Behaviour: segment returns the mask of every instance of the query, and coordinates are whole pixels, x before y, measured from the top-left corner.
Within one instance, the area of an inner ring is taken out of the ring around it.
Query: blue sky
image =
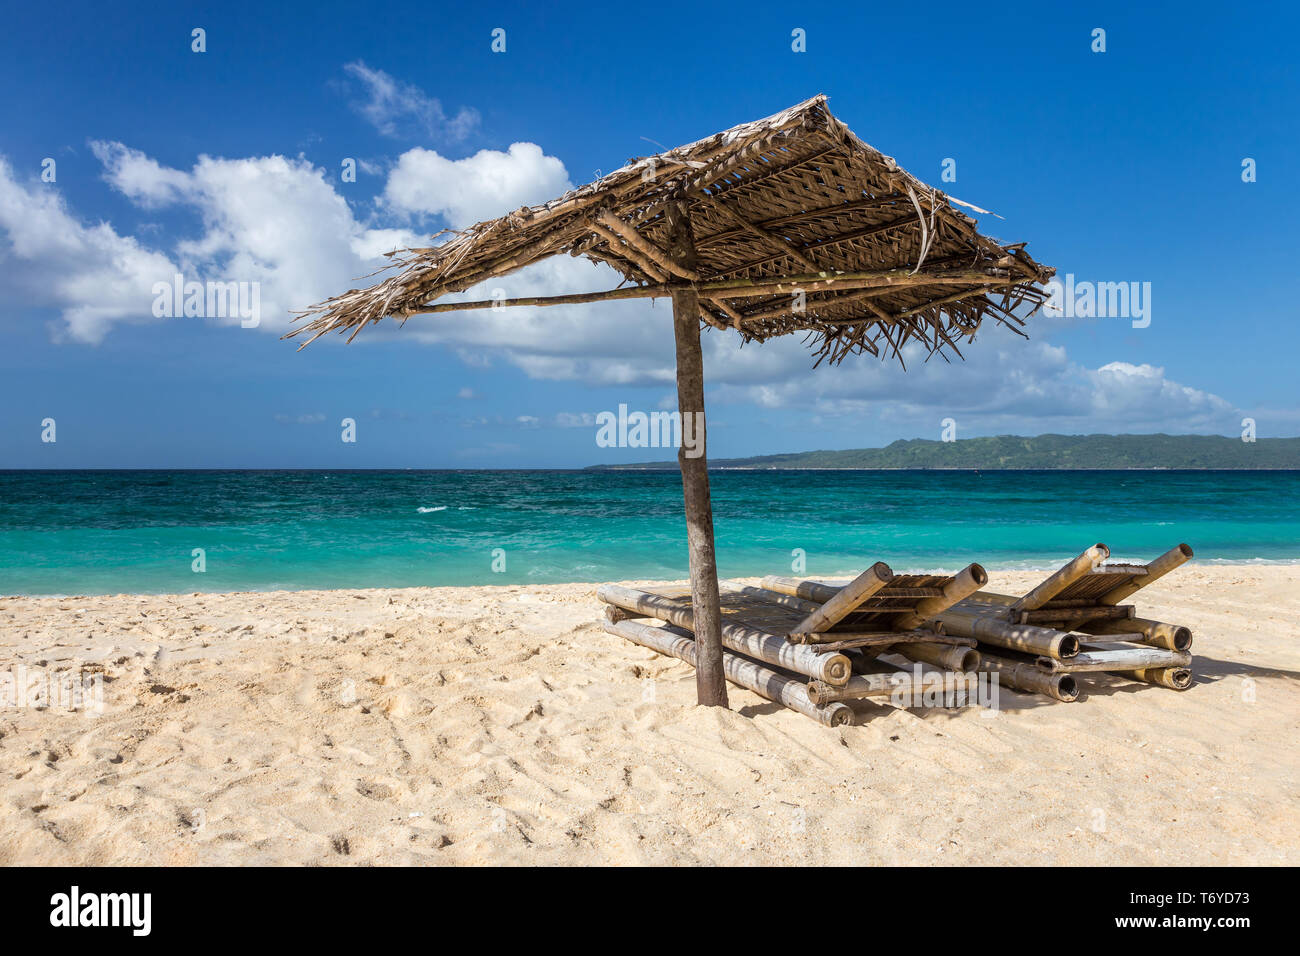
[[[1299,17],[1284,5],[1001,4],[864,5],[765,4],[605,5],[591,18],[577,5],[312,4],[58,4],[10,7],[0,49],[0,81],[7,90],[0,139],[0,467],[566,467],[658,457],[643,450],[597,448],[592,415],[605,410],[673,407],[671,320],[666,302],[415,318],[403,329],[364,335],[351,348],[325,339],[300,354],[279,339],[289,310],[353,286],[384,250],[559,194],[625,162],[779,110],[820,92],[853,131],[924,180],[1002,216],[979,216],[982,230],[1081,280],[1151,283],[1151,325],[1140,329],[1126,319],[1033,319],[1029,343],[989,328],[968,348],[966,364],[886,365],[869,358],[817,372],[797,339],[744,348],[716,331],[705,334],[712,457],[883,444],[898,438],[939,437],[942,419],[954,418],[959,435],[1152,431],[1239,434],[1243,416],[1255,418],[1260,436],[1300,434],[1293,357],[1300,342],[1294,301]],[[152,316],[152,280],[178,271],[190,279],[259,282],[262,323]],[[508,281],[511,295],[615,286],[598,268],[566,258]],[[357,420],[357,442],[340,441],[342,418]],[[193,28],[206,30],[206,53],[191,52]],[[340,181],[345,158],[357,160],[357,182]],[[943,160],[956,160],[957,182],[940,182]],[[57,443],[40,441],[44,419],[56,420]],[[791,51],[793,29],[806,31],[807,52]],[[506,52],[491,51],[493,29],[505,29]],[[1105,29],[1106,52],[1092,52],[1094,28]],[[1243,159],[1254,159],[1257,181],[1242,182]],[[44,160],[54,159],[54,182],[41,181]]]

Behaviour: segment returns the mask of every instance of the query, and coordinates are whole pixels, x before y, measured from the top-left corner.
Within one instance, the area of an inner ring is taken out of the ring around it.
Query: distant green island
[[[1013,436],[977,437],[948,442],[924,439],[898,440],[882,448],[822,450],[710,461],[711,469],[1033,469],[1300,469],[1300,438],[1260,438],[1250,443],[1237,438],[1210,435],[1122,434],[1065,435],[1047,434],[1034,437]],[[586,470],[656,470],[677,468],[676,459],[668,461],[591,466]]]

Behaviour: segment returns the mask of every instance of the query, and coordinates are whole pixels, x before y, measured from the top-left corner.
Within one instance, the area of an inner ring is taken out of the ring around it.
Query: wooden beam
[[[744,317],[723,300],[721,297],[715,296],[713,297],[708,297],[708,301],[715,307],[726,315],[731,322],[732,327],[740,331]]]
[[[743,277],[732,279],[711,279],[689,284],[690,288],[706,299],[768,297],[798,290],[819,291],[835,288],[901,288],[930,285],[1011,284],[1016,281],[974,270],[934,273],[922,272],[913,274],[908,268],[837,273],[831,271],[773,279]],[[420,315],[510,307],[538,307],[568,304],[581,304],[637,298],[661,298],[671,296],[673,287],[665,283],[651,285],[631,286],[597,292],[428,304],[408,315]],[[960,298],[982,290],[968,290],[953,297]]]
[[[695,448],[689,448],[684,440],[678,451],[686,516],[694,631],[696,635],[696,667],[697,701],[700,705],[728,707],[721,634],[721,619],[707,459],[703,369],[699,322],[700,309],[698,292],[684,284],[672,289],[678,404],[684,435],[693,433]],[[695,269],[696,254],[685,203],[670,205],[666,211],[670,254],[681,267]]]
[[[892,294],[900,290],[896,287],[890,287],[862,289],[846,292],[828,299],[820,299],[807,302],[805,312],[815,312],[821,308],[828,308]],[[789,304],[782,307],[753,313],[742,313],[742,318],[746,321],[756,321],[777,318],[794,312]],[[893,320],[881,310],[878,314],[886,320]],[[853,324],[860,324],[864,320],[853,320]]]
[[[642,256],[638,250],[623,241],[621,236],[599,224],[592,223],[591,228],[593,233],[603,238],[611,252],[633,263],[651,278],[660,283],[666,282],[668,278],[668,273],[647,257]]]
[[[617,234],[631,247],[657,266],[660,271],[693,281],[700,278],[697,270],[674,261],[662,250],[643,237],[632,227],[606,209],[601,211],[596,221],[609,232]]]

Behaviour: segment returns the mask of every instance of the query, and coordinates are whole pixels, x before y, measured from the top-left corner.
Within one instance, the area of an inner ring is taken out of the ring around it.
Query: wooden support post
[[[700,342],[700,311],[698,295],[690,286],[673,284],[671,291],[676,351],[676,375],[683,441],[677,456],[682,477],[688,541],[693,619],[696,642],[697,701],[700,705],[727,707],[728,702],[721,636],[720,607],[707,459],[702,352]],[[669,205],[666,210],[670,257],[685,270],[695,270],[696,254],[686,204],[682,202]]]

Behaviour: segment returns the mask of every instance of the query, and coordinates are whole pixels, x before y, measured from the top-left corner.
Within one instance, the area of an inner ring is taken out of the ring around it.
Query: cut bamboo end
[[[1189,652],[1192,644],[1192,634],[1189,628],[1182,626],[1174,626],[1172,635],[1170,639],[1172,647],[1172,649],[1185,652]]]
[[[1121,676],[1134,680],[1166,687],[1177,690],[1187,690],[1192,684],[1192,670],[1187,667],[1167,667],[1165,668],[1147,668],[1138,670],[1115,672],[1117,676]]]
[[[1125,634],[1127,639],[1175,651],[1189,652],[1193,642],[1193,636],[1191,630],[1185,626],[1141,618],[1135,618],[1090,622],[1084,626],[1088,632],[1099,636]]]
[[[998,674],[999,681],[1015,689],[1044,695],[1063,702],[1073,702],[1079,697],[1078,683],[1071,674],[1060,672],[1047,672],[1033,664],[985,654],[980,663],[980,670]]]
[[[1074,677],[1068,674],[1061,674],[1056,682],[1054,691],[1049,695],[1064,702],[1073,702],[1079,697],[1079,691],[1077,683]]]
[[[607,621],[611,623],[618,623],[627,620],[642,618],[646,615],[631,612],[611,604],[606,604],[604,610],[604,616]]]
[[[843,684],[850,678],[852,671],[850,660],[844,655],[839,653],[820,655],[824,660],[822,679],[833,684]]]
[[[974,638],[981,644],[1064,660],[1076,656],[1080,650],[1079,638],[1072,633],[1028,624],[1011,624],[988,615],[979,615],[955,611],[946,613],[940,618],[947,631],[954,635]]]

